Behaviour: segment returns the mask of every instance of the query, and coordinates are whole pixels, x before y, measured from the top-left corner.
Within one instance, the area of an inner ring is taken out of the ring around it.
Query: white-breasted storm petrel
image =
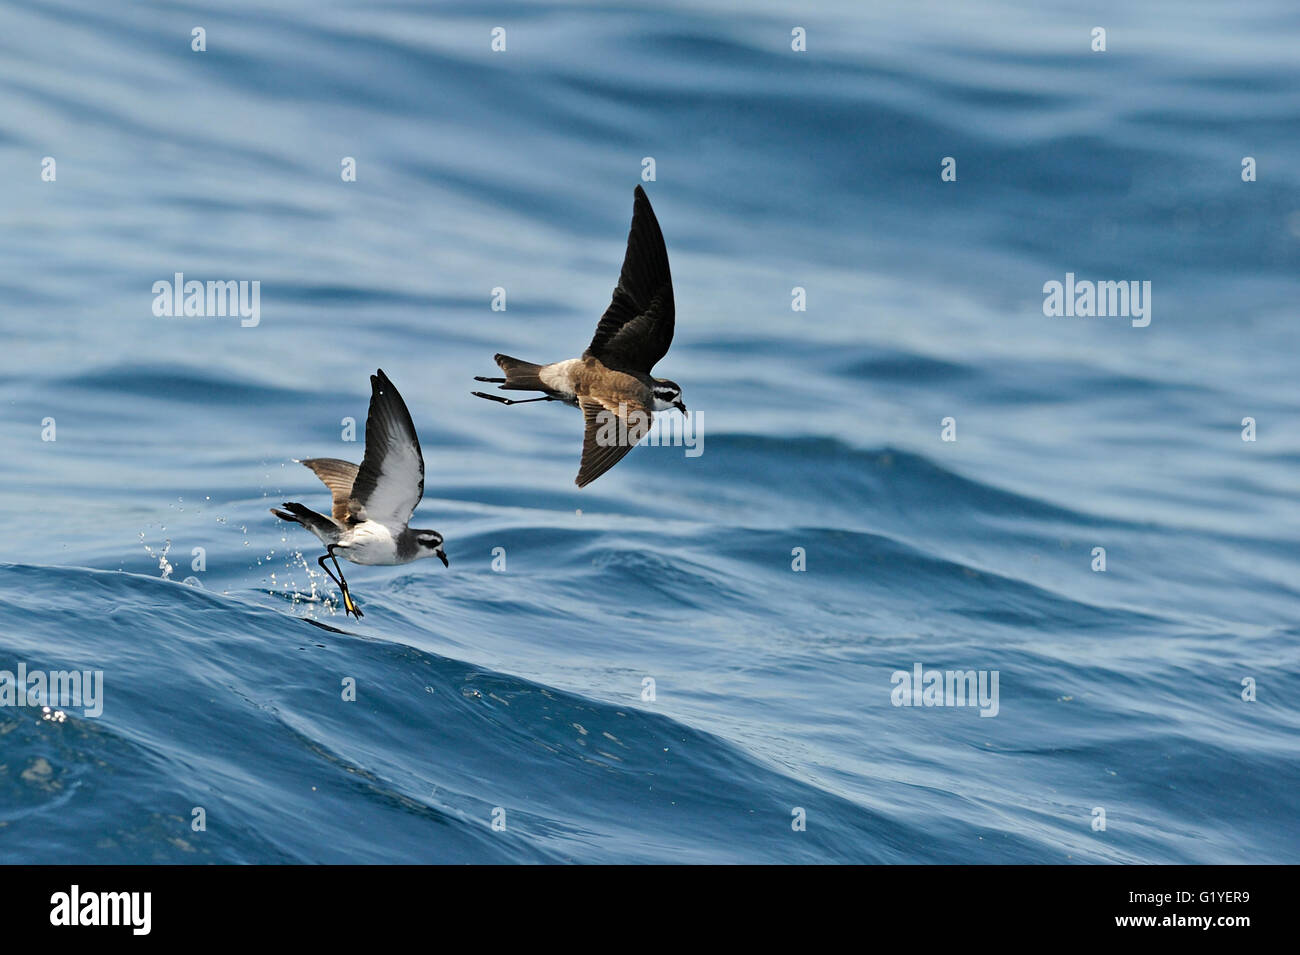
[[[298,503],[285,502],[284,510],[270,509],[280,519],[304,526],[326,545],[328,552],[317,560],[320,566],[341,589],[346,613],[362,617],[340,568],[336,553],[359,565],[396,565],[435,555],[448,567],[442,536],[437,531],[410,528],[408,524],[423,494],[425,468],[419,441],[406,403],[381,369],[371,376],[372,393],[365,430],[365,454],[361,466],[340,459],[320,458],[302,460],[332,492],[332,516],[320,514]],[[337,576],[325,564],[332,559]]]

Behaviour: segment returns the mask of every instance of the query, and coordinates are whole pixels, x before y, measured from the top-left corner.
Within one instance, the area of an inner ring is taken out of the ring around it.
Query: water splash
[[[169,537],[164,540],[161,553],[154,550],[147,542],[145,538],[145,533],[141,530],[139,537],[142,545],[150,557],[157,560],[161,578],[168,581],[175,567],[167,559],[172,543]]]

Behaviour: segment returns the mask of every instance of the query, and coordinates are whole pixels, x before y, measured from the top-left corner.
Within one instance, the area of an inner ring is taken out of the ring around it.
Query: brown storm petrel
[[[543,391],[541,398],[511,399],[476,391],[473,395],[509,405],[539,401],[561,401],[582,409],[585,421],[584,446],[576,484],[582,488],[609,470],[648,432],[654,412],[676,408],[685,413],[680,386],[670,380],[652,377],[649,371],[668,351],[674,332],[674,301],[668,258],[662,232],[643,188],[636,186],[633,216],[618,284],[590,344],[581,357],[548,364],[535,364],[501,354],[493,356],[506,378],[475,377],[476,381],[498,383],[501,390]]]

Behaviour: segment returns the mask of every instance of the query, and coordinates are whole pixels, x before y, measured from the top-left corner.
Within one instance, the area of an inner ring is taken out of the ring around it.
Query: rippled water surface
[[[0,4],[0,520],[0,669],[103,671],[103,715],[0,706],[0,860],[66,862],[1297,862],[1297,736],[1300,412],[1296,328],[1300,257],[1300,10],[1291,3],[814,3],[94,3]],[[642,447],[586,490],[573,487],[581,441],[579,415],[559,406],[502,407],[469,396],[497,350],[546,361],[579,353],[609,298],[645,157],[676,280],[677,335],[658,372],[683,384],[704,449]],[[364,423],[369,374],[382,366],[409,402],[429,468],[417,523],[444,533],[451,563],[347,569],[366,618],[347,620],[315,564],[316,541],[266,511],[286,499],[325,509],[327,493],[293,457],[362,455],[342,438],[345,417]],[[1042,286],[1070,271],[1081,279],[1151,281],[1151,321],[1044,316]],[[154,317],[152,284],[185,277],[260,281],[260,320]],[[970,708],[893,706],[891,674],[916,667],[998,672],[997,717]],[[956,159],[957,182],[940,181],[942,158]]]

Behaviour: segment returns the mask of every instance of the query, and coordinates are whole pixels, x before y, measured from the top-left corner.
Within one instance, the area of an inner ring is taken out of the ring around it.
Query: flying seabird
[[[271,513],[283,520],[303,525],[327,546],[327,553],[318,558],[319,565],[341,589],[346,613],[363,616],[352,598],[335,553],[358,565],[397,565],[436,555],[448,567],[442,536],[437,531],[411,528],[408,524],[424,490],[424,463],[418,437],[405,402],[381,368],[370,377],[372,393],[365,430],[365,455],[361,466],[340,459],[320,458],[302,460],[332,492],[332,515],[326,516],[297,503],[285,502],[283,511],[272,507]],[[337,576],[325,564],[332,559]]]
[[[501,390],[543,391],[541,398],[511,399],[476,391],[471,394],[508,405],[541,401],[561,401],[582,409],[585,421],[583,452],[575,484],[583,488],[610,469],[649,431],[654,412],[676,408],[686,413],[679,384],[649,375],[652,368],[668,352],[674,332],[674,301],[668,258],[662,233],[645,191],[639,185],[635,188],[633,217],[618,285],[589,345],[581,357],[543,365],[531,363],[499,353],[493,356],[506,378],[475,377],[476,381],[498,383]]]

